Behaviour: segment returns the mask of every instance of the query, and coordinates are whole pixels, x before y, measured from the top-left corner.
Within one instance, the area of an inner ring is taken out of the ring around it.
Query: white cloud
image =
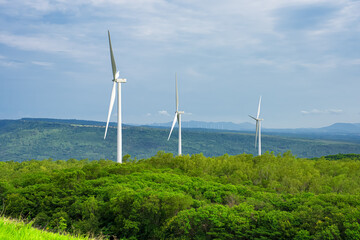
[[[283,33],[275,31],[276,17],[275,10],[290,6],[299,6],[319,3],[336,4],[345,9],[339,17],[347,19],[342,25],[353,26],[348,24],[353,23],[354,13],[357,8],[355,3],[349,4],[345,1],[332,0],[328,1],[304,0],[289,1],[281,0],[257,1],[239,1],[231,0],[206,2],[202,1],[195,2],[191,1],[175,2],[170,2],[163,0],[94,0],[90,1],[82,0],[75,1],[65,0],[35,0],[25,2],[28,7],[39,12],[39,15],[52,12],[76,13],[76,17],[86,19],[85,15],[89,13],[94,14],[95,8],[100,8],[109,15],[101,15],[98,10],[95,16],[96,21],[102,22],[114,17],[121,23],[114,27],[114,32],[121,32],[134,39],[159,42],[191,43],[191,46],[205,47],[214,46],[221,46],[247,49],[248,46],[252,46],[259,50],[259,46],[265,49],[270,48],[268,42],[283,38]],[[61,51],[68,51],[78,48],[68,46],[54,37],[40,41],[42,47],[36,44],[38,38],[43,36],[33,36],[20,39],[11,44],[25,50],[30,49]],[[6,2],[5,6],[9,5],[16,10],[21,6],[22,1],[15,0]],[[10,45],[12,39],[3,39],[3,43]],[[270,37],[269,41],[264,41],[265,36]],[[178,45],[177,48],[179,52],[182,46]],[[110,13],[105,10],[111,8]],[[266,61],[261,64],[270,64]],[[172,50],[176,49],[172,45]]]
[[[170,114],[165,110],[161,110],[157,112],[159,113],[158,114],[165,116],[170,116]]]
[[[66,43],[63,42],[47,36],[42,35],[38,36],[26,36],[16,35],[4,33],[0,33],[0,43],[13,47],[23,50],[32,51],[55,52],[66,52],[70,51],[70,50]]]
[[[18,61],[11,60],[4,56],[0,55],[0,66],[5,67],[14,67],[20,64],[22,62]]]
[[[97,54],[93,52],[94,48],[94,45],[86,45],[85,47],[83,43],[68,39],[65,35],[66,33],[61,34],[55,33],[50,33],[32,34],[31,36],[19,35],[12,34],[10,33],[0,32],[0,43],[17,49],[26,51],[43,52],[47,53],[65,55],[74,58],[84,58],[84,59],[92,54]],[[37,62],[39,66],[40,62]]]
[[[35,61],[30,62],[35,65],[37,65],[45,67],[49,67],[53,65],[53,63],[49,62]]]
[[[339,114],[343,113],[343,110],[341,109],[332,109],[322,110],[314,109],[309,111],[303,110],[300,112],[305,115],[309,115],[326,114]]]
[[[323,28],[319,29],[309,32],[310,35],[317,36],[321,35],[332,34],[347,31],[352,31],[357,28],[359,28],[358,22],[360,18],[359,14],[360,10],[360,1],[340,1],[335,3],[340,10],[335,16],[328,20],[327,24]]]
[[[0,66],[7,67],[13,67],[17,65],[17,63],[9,61],[5,61],[0,59]]]
[[[48,0],[34,0],[32,1],[24,1],[24,5],[28,7],[32,8],[38,11],[47,12],[48,12],[54,9],[57,4],[55,3],[51,4]]]
[[[360,65],[360,58],[358,59],[349,60],[348,63],[350,65]]]
[[[247,59],[242,62],[242,64],[247,65],[271,66],[275,67],[279,69],[289,69],[297,67],[300,67],[312,70],[321,70],[332,69],[345,66],[349,66],[360,65],[360,59],[358,58],[353,59],[349,58],[340,57],[334,56],[322,56],[315,58],[311,59],[295,60],[291,60],[282,58],[278,58],[274,57],[275,58],[270,60],[265,58],[251,59]]]

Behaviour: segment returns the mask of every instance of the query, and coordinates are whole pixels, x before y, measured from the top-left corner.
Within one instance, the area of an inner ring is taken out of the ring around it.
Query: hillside
[[[116,160],[116,128],[110,127],[107,139],[103,140],[104,128],[99,122],[94,122],[75,120],[52,120],[42,119],[38,120],[34,119],[24,120],[0,120],[0,161],[7,161],[11,160],[20,161],[32,159],[67,159],[71,158],[96,160],[101,159]],[[206,156],[219,156],[226,153],[232,155],[243,153],[257,154],[254,145],[254,134],[219,130],[191,129],[183,129],[183,154],[190,154],[202,153]],[[345,140],[311,139],[295,135],[291,137],[287,136],[277,136],[272,133],[262,135],[263,152],[281,153],[291,150],[296,156],[309,158],[341,153],[360,153],[360,142],[346,142]],[[167,141],[169,129],[161,128],[130,126],[124,125],[123,130],[123,151],[124,155],[128,154],[137,159],[147,158],[154,155],[159,151],[163,151],[173,153],[177,153],[177,133],[176,128],[171,139]]]
[[[248,122],[237,124],[230,122],[213,122],[193,121],[183,121],[182,123],[182,127],[185,128],[195,128],[199,129],[203,128],[208,129],[226,130],[245,131],[253,131],[255,128],[255,124],[250,123]],[[148,124],[147,126],[159,127],[163,127],[170,128],[172,123],[173,122],[167,122],[165,123],[158,123]]]
[[[138,161],[128,160],[122,164],[104,160],[97,161],[77,160],[71,159],[67,161],[36,160],[20,162],[0,162],[0,203],[3,207],[2,214],[12,218],[23,216],[33,221],[33,225],[53,231],[65,231],[75,233],[92,233],[114,239],[278,239],[359,239],[360,235],[360,163],[358,155],[337,155],[335,161],[322,158],[314,160],[296,158],[288,152],[281,156],[267,153],[259,157],[246,154],[232,156],[226,155],[208,158],[200,154],[189,156],[174,157],[168,153],[160,152],[151,158]]]
[[[332,136],[340,135],[340,136],[345,134],[359,137],[360,131],[360,123],[335,123],[329,126],[317,128],[285,128],[279,129],[262,127],[262,131],[268,133],[279,133],[302,134],[315,134],[334,135]],[[248,131],[254,131],[255,127],[255,124],[247,122],[242,123],[224,122],[215,122],[193,121],[182,121],[183,128],[199,128],[223,130]],[[145,125],[148,126],[159,127],[163,127],[170,128],[172,123],[173,122],[167,122],[165,123],[156,123]]]

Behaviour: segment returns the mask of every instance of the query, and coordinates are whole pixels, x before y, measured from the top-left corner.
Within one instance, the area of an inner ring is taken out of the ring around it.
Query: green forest
[[[215,157],[207,157],[201,154],[178,156],[161,151],[152,157],[135,161],[128,155],[124,157],[124,164],[119,164],[109,160],[99,160],[95,161],[70,159],[66,161],[49,159],[18,162],[12,161],[0,162],[0,202],[3,216],[28,220],[35,226],[54,231],[78,234],[91,234],[100,235],[110,239],[360,239],[360,155],[352,154],[343,154],[313,159],[298,158],[288,151],[282,154],[266,153],[261,156],[254,156],[250,154],[226,155]]]
[[[94,122],[50,119],[40,121],[33,118],[33,120],[0,120],[0,161],[21,161],[35,159],[41,160],[51,158],[57,160],[66,160],[70,158],[96,160],[103,159],[116,160],[116,128],[110,127],[106,140],[103,139],[105,128],[105,123]],[[250,133],[216,130],[192,129],[183,129],[182,136],[182,143],[183,153],[192,155],[202,153],[206,156],[220,156],[225,154],[234,155],[245,153],[257,154],[254,144],[255,136],[254,132]],[[280,136],[272,134],[262,134],[262,152],[284,153],[289,150],[296,156],[310,158],[343,153],[355,153],[360,154],[360,140],[348,137],[349,141],[324,139],[330,135],[321,135],[322,139],[312,139],[300,135]],[[124,155],[128,154],[137,159],[149,158],[159,151],[163,151],[171,153],[177,153],[177,129],[175,129],[171,140],[167,141],[170,129],[130,126],[124,125],[123,130],[123,151]]]

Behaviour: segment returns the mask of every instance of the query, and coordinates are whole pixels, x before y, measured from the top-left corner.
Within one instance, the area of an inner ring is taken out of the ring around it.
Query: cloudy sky
[[[261,116],[264,128],[311,127],[321,127],[337,122],[360,122],[360,0],[260,0],[254,1],[232,0],[68,0],[0,0],[0,119],[16,119],[25,117],[67,118],[106,121],[112,83],[112,76],[107,35],[107,30],[110,30],[115,58],[121,76],[129,81],[122,86],[123,118],[125,123],[171,122],[175,109],[175,73],[177,73],[179,84],[180,110],[186,111],[182,120],[252,122],[247,114],[256,114],[259,97],[262,96]],[[115,110],[111,120],[116,121]]]

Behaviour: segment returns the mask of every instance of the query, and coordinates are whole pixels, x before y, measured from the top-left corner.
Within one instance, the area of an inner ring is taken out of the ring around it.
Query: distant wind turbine
[[[176,102],[176,110],[174,119],[172,125],[170,133],[168,137],[168,142],[170,138],[170,137],[176,122],[177,120],[179,127],[179,132],[178,149],[178,155],[180,156],[182,153],[181,135],[181,114],[184,114],[184,112],[178,110],[179,106],[178,90],[177,85],[177,77],[175,73],[175,80]]]
[[[110,32],[108,30],[108,34],[110,51],[111,62],[113,75],[113,86],[111,96],[109,109],[106,127],[105,132],[104,139],[106,138],[109,122],[112,111],[114,105],[116,93],[116,84],[117,86],[118,97],[117,100],[117,119],[118,123],[117,132],[117,161],[118,163],[122,163],[122,129],[121,108],[121,83],[126,83],[126,79],[123,79],[119,78],[119,71],[117,71],[114,57],[111,42],[110,36]]]
[[[256,121],[256,128],[255,143],[255,147],[256,149],[257,140],[258,138],[258,154],[260,157],[261,153],[261,121],[263,121],[264,120],[259,118],[260,114],[261,97],[260,95],[259,103],[258,107],[257,116],[256,118],[250,115],[248,116],[250,117]]]

